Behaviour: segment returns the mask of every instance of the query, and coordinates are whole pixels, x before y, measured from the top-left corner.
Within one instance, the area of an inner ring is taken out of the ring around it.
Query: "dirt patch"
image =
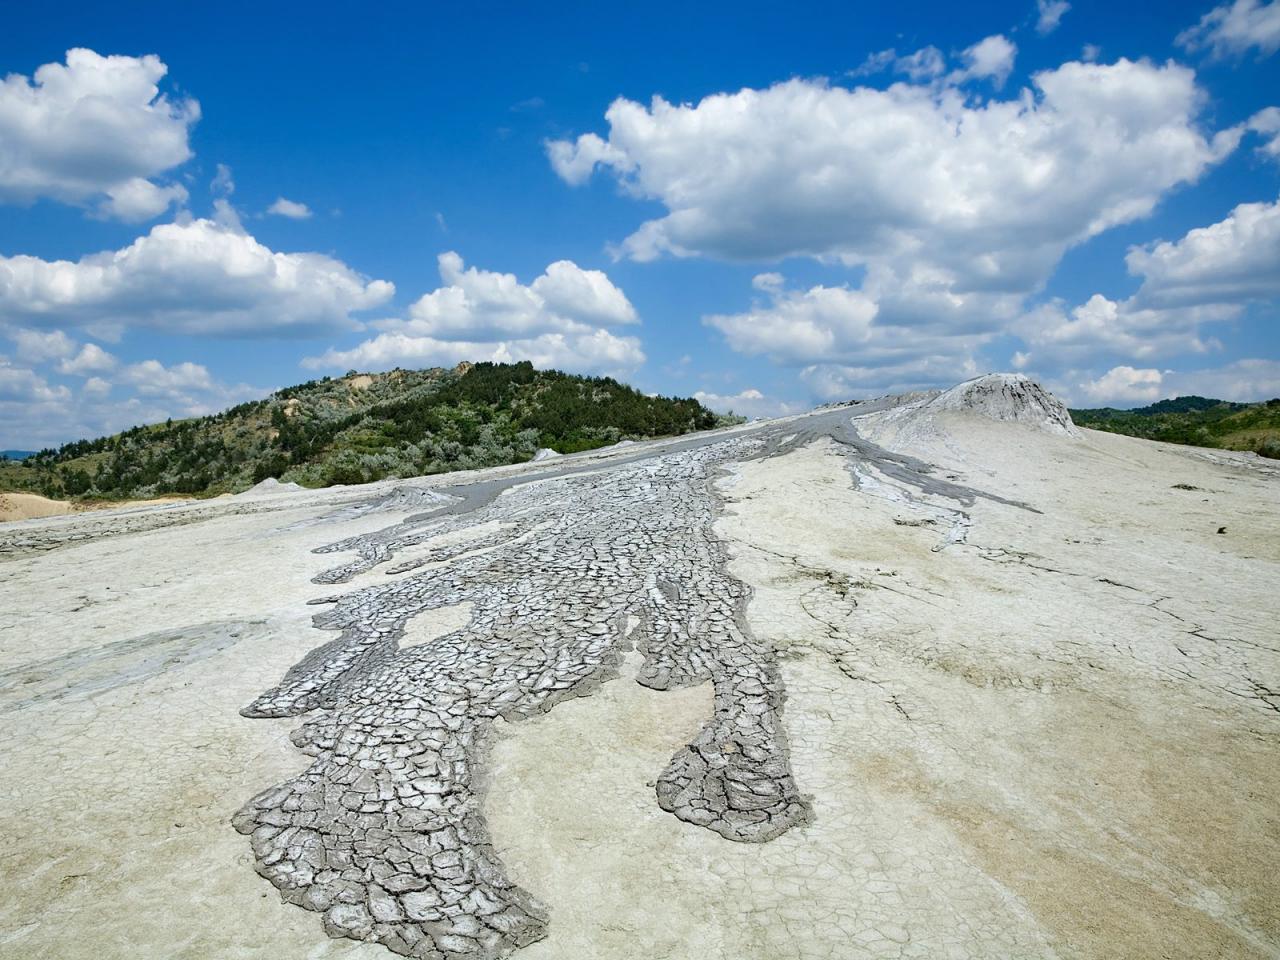
[[[3,491],[0,495],[0,522],[6,522],[49,517],[106,509],[116,509],[187,501],[187,497],[167,497],[139,500],[82,502],[52,499],[36,494]]]

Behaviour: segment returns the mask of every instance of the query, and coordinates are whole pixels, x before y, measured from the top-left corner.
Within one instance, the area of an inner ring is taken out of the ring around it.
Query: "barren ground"
[[[572,543],[573,525],[536,512],[544,489],[570,521],[575,503],[609,503],[662,450],[678,464],[709,463],[709,556],[695,551],[681,583],[703,584],[700,562],[749,589],[741,636],[776,669],[782,756],[809,813],[762,842],[736,842],[733,790],[724,819],[700,825],[697,810],[665,809],[655,794],[688,744],[757,736],[734,719],[742,680],[712,690],[718,667],[655,630],[677,595],[615,623],[585,684],[574,670],[597,646],[558,646],[570,678],[519,720],[462,707],[468,779],[446,792],[485,825],[497,868],[546,911],[538,942],[494,948],[521,958],[1188,957],[1280,957],[1280,656],[1275,626],[1280,620],[1280,478],[1255,461],[1088,432],[1078,439],[959,412],[912,420],[889,411],[858,417],[857,432],[889,453],[853,456],[837,436],[803,433],[832,414],[732,432],[732,457],[705,446],[640,445],[536,473],[534,466],[495,473],[504,478],[547,476],[454,519],[399,528],[390,563],[359,564],[347,582],[318,587],[311,579],[355,557],[310,552],[348,538],[390,544],[379,532],[422,511],[388,492],[437,488],[457,478],[36,521],[0,527],[0,767],[0,869],[10,881],[0,902],[0,957],[389,957],[385,945],[326,937],[319,914],[284,901],[254,867],[272,847],[235,832],[230,821],[261,790],[333,771],[289,742],[301,721],[355,710],[362,673],[321,709],[270,720],[240,716],[310,651],[338,635],[311,626],[316,597],[389,598],[402,605],[463,569],[499,590],[411,605],[403,629],[368,676],[396,679],[455,644],[465,664],[489,612],[505,610],[537,543]],[[449,910],[415,950],[459,957],[483,938]],[[935,464],[931,476],[985,494],[966,504],[898,477],[894,451]],[[680,797],[716,797],[717,752],[705,752],[711,769],[682,774]],[[547,630],[544,612],[519,614],[515,630]],[[662,533],[661,548],[686,557],[680,530]],[[544,595],[572,596],[573,577],[544,586]],[[729,664],[733,678],[755,670],[752,656]],[[506,538],[522,516],[532,518],[523,540]],[[665,690],[655,663],[683,678]],[[698,466],[684,489],[701,504]]]

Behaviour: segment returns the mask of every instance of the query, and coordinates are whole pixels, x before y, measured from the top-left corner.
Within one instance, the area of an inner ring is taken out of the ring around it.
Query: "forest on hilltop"
[[[1073,421],[1079,426],[1153,440],[1198,446],[1251,451],[1270,458],[1280,458],[1280,398],[1258,403],[1238,403],[1192,395],[1163,400],[1145,407],[1126,410],[1112,408],[1074,409],[1070,411]]]
[[[738,421],[712,412],[693,399],[648,396],[613,379],[541,371],[525,362],[461,364],[455,369],[399,370],[309,381],[213,415],[131,428],[115,435],[73,442],[37,453],[20,462],[0,461],[0,489],[32,491],[54,498],[132,499],[173,494],[204,496],[238,492],[268,478],[315,487],[495,466],[529,460],[540,447],[568,454],[631,439],[676,435]]]

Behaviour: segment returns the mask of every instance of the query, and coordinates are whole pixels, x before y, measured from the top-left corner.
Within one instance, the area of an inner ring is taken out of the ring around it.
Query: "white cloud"
[[[796,364],[860,352],[886,335],[873,324],[878,311],[878,305],[862,292],[843,287],[816,286],[806,291],[785,291],[776,285],[767,288],[770,300],[744,313],[706,316],[704,322],[720,331],[735,351],[748,354],[766,354],[776,362]]]
[[[58,366],[58,372],[64,375],[73,375],[84,376],[91,373],[112,371],[117,365],[117,359],[111,354],[95,344],[86,342],[75,356],[64,360]]]
[[[208,369],[202,365],[190,362],[182,362],[167,368],[157,360],[147,360],[127,366],[122,372],[121,381],[135,387],[139,393],[146,395],[187,395],[193,392],[204,392],[214,388],[214,381]]]
[[[997,88],[1002,87],[1012,70],[1016,53],[1016,46],[1002,35],[991,35],[967,49],[961,54],[966,66],[953,77],[957,81],[968,79],[991,79]]]
[[[112,384],[103,378],[95,376],[91,376],[83,384],[81,388],[81,393],[85,398],[96,400],[101,399],[108,395],[112,389]]]
[[[1058,389],[1076,405],[1113,406],[1126,407],[1146,405],[1162,399],[1188,395],[1196,395],[1238,402],[1255,402],[1280,396],[1280,361],[1247,357],[1219,367],[1185,371],[1117,366],[1093,379],[1082,379],[1074,372],[1078,382],[1060,385]]]
[[[757,277],[756,286],[769,297],[743,313],[706,316],[703,323],[718,329],[736,352],[768,356],[776,364],[804,366],[801,376],[815,395],[825,399],[845,398],[890,385],[912,390],[924,383],[959,380],[976,372],[974,353],[995,335],[970,324],[915,318],[909,323],[898,322],[894,317],[911,313],[900,306],[886,318],[873,292],[877,284],[870,280],[862,289],[816,286],[804,291],[784,290],[775,274]]]
[[[450,251],[437,257],[443,285],[410,305],[408,320],[379,321],[376,325],[383,329],[424,336],[477,340],[498,339],[510,335],[526,336],[549,332],[575,333],[589,327],[633,324],[639,319],[625,294],[600,271],[582,269],[570,260],[556,261],[529,285],[521,284],[514,275],[466,267],[458,253]]]
[[[601,168],[637,200],[656,201],[666,209],[623,240],[617,254],[641,261],[666,256],[776,262],[799,256],[862,269],[858,287],[818,286],[790,293],[776,269],[752,281],[762,298],[749,309],[704,318],[736,350],[803,367],[801,377],[817,395],[832,398],[939,384],[990,367],[998,348],[1030,368],[1088,367],[1104,357],[1109,367],[1220,348],[1205,326],[1239,317],[1249,297],[1271,296],[1277,273],[1261,265],[1277,262],[1264,224],[1240,211],[1213,232],[1237,235],[1234,250],[1211,259],[1197,237],[1131,254],[1130,269],[1145,281],[1139,295],[1128,299],[1097,296],[1074,308],[1057,300],[1028,311],[1026,303],[1044,288],[1068,250],[1112,228],[1145,218],[1172,190],[1195,181],[1236,149],[1247,129],[1244,124],[1214,132],[1203,117],[1208,98],[1186,66],[1122,59],[1110,64],[1073,62],[1034,74],[1027,88],[1001,97],[959,88],[960,80],[1006,77],[1017,51],[1007,39],[996,35],[964,51],[964,67],[877,89],[798,79],[676,106],[656,96],[647,106],[620,98],[606,112],[608,133],[550,145],[556,169],[575,183]],[[894,51],[881,51],[856,72],[907,68]],[[1263,113],[1251,125],[1265,136],[1271,115]],[[1199,278],[1181,259],[1209,264]]]
[[[210,192],[218,197],[230,197],[235,191],[236,187],[231,168],[223,163],[217,163],[214,177],[210,184]]]
[[[1214,57],[1241,56],[1256,48],[1261,56],[1270,55],[1280,48],[1280,3],[1274,1],[1260,4],[1257,0],[1235,0],[1216,7],[1202,17],[1197,24],[1179,33],[1175,42],[1190,51],[1209,50]]]
[[[28,256],[0,257],[0,320],[67,326],[135,326],[188,334],[213,335],[287,335],[356,327],[350,313],[380,306],[394,295],[393,284],[365,278],[340,261],[318,253],[275,253],[241,230],[234,216],[222,223],[201,219],[159,225],[121,250],[85,256],[78,261],[48,261]]]
[[[1037,20],[1035,28],[1037,33],[1042,36],[1047,35],[1057,29],[1063,16],[1070,10],[1070,4],[1064,0],[1036,0],[1037,10]]]
[[[143,178],[133,178],[111,188],[108,196],[97,208],[96,213],[104,217],[119,219],[128,222],[139,222],[157,217],[165,212],[171,205],[180,206],[187,200],[188,194],[185,188],[178,184],[159,186]]]
[[[75,352],[76,343],[61,330],[43,331],[28,329],[17,329],[7,334],[17,347],[17,356],[26,362],[38,363],[68,357]]]
[[[1280,201],[1237,205],[1223,221],[1192,230],[1179,240],[1132,247],[1125,258],[1130,273],[1143,280],[1136,294],[1124,300],[1113,300],[1099,294],[1071,309],[1058,300],[1031,310],[1012,326],[1029,346],[1036,363],[1083,362],[1100,354],[1137,359],[1149,359],[1189,352],[1203,353],[1220,346],[1215,339],[1202,337],[1203,326],[1237,318],[1250,302],[1272,300],[1280,296]]]
[[[0,354],[0,402],[41,403],[65,400],[70,394],[66,387],[50,384],[31,369],[15,366],[5,357]]]
[[[1078,387],[1085,399],[1098,406],[1119,404],[1146,405],[1161,398],[1163,375],[1159,369],[1139,369],[1129,366],[1116,366],[1097,379],[1080,383]]]
[[[777,417],[802,412],[808,408],[802,404],[770,397],[755,388],[748,388],[732,395],[719,394],[703,391],[694,392],[694,398],[711,410],[723,413],[731,412],[738,415],[751,418],[762,417]]]
[[[312,369],[345,369],[382,370],[397,366],[454,365],[463,360],[475,362],[486,361],[508,363],[527,360],[540,368],[554,368],[577,372],[623,376],[637,367],[646,359],[638,340],[632,337],[619,337],[605,330],[593,330],[575,334],[549,333],[532,338],[497,341],[444,340],[396,333],[383,333],[348,350],[330,349],[320,356],[303,359],[302,366]]]
[[[847,72],[849,76],[857,77],[873,75],[888,69],[907,76],[914,81],[925,81],[934,79],[946,71],[945,57],[937,47],[927,46],[908,55],[899,56],[895,49],[889,48],[869,55],[859,67]]]
[[[860,66],[847,71],[848,75],[854,77],[870,76],[881,72],[891,67],[898,58],[896,49],[888,48],[868,55]]]
[[[1255,114],[1248,122],[1247,127],[1251,131],[1259,134],[1268,139],[1257,150],[1272,159],[1280,161],[1280,108],[1272,106],[1264,109]]]
[[[971,355],[942,353],[912,356],[896,361],[885,361],[867,365],[821,363],[804,367],[799,376],[817,398],[830,401],[840,401],[930,388],[943,384],[949,385],[978,375],[982,371]]]
[[[466,267],[458,253],[446,252],[438,258],[442,286],[410,305],[407,319],[378,320],[372,325],[385,332],[348,350],[333,349],[303,361],[304,367],[382,369],[395,365],[452,364],[461,360],[506,362],[530,359],[534,364],[595,373],[625,373],[643,363],[644,355],[637,338],[620,336],[606,328],[638,323],[636,311],[625,295],[602,271],[584,270],[571,261],[556,261],[529,285],[522,284],[514,275]]]
[[[1192,394],[1241,402],[1252,402],[1280,397],[1280,361],[1260,358],[1240,359],[1222,367],[1177,373],[1165,379],[1174,386],[1176,395]]]
[[[314,214],[305,203],[292,201],[279,196],[267,209],[268,214],[275,215],[297,220],[308,219]]]
[[[1190,352],[1204,353],[1221,346],[1215,339],[1202,339],[1199,332],[1201,324],[1229,319],[1236,310],[1154,310],[1135,307],[1132,300],[1116,301],[1096,293],[1087,302],[1070,309],[1058,301],[1033,309],[1013,327],[1029,348],[1027,361],[1042,364],[1084,363],[1100,356],[1120,357],[1147,360]]]
[[[1240,304],[1255,300],[1280,297],[1280,201],[1272,203],[1248,203],[1237,205],[1223,221],[1190,231],[1178,241],[1131,248],[1125,259],[1130,273],[1144,278],[1136,299],[1141,304],[1162,307],[1216,304]]]
[[[36,69],[33,80],[14,73],[0,81],[0,202],[30,203],[41,198],[92,207],[100,214],[136,222],[157,216],[173,203],[184,203],[188,193],[180,184],[157,184],[154,180],[190,159],[189,132],[201,113],[195,99],[169,100],[156,86],[168,69],[157,57],[102,56],[88,49],[68,50],[65,64],[49,63]]]
[[[1033,76],[1033,87],[1008,100],[978,100],[949,85],[896,83],[885,90],[840,88],[807,79],[708,97],[695,105],[673,105],[657,96],[648,107],[620,98],[605,113],[610,129],[607,141],[593,134],[551,145],[552,163],[567,181],[581,182],[598,166],[610,171],[632,196],[662,202],[668,213],[644,224],[622,243],[620,253],[640,261],[666,255],[761,261],[807,256],[868,267],[888,299],[929,297],[932,310],[977,294],[1026,296],[1044,284],[1067,249],[1111,227],[1147,216],[1169,189],[1193,181],[1235,148],[1243,131],[1236,127],[1209,138],[1202,134],[1200,114],[1205,98],[1189,68],[1123,60],[1108,65],[1071,62]],[[1004,61],[974,54],[973,69],[996,70]]]
[[[592,323],[604,326],[638,323],[636,311],[621,289],[615,286],[602,271],[580,269],[573,261],[561,260],[549,265],[544,274],[536,279],[530,287],[531,291],[543,300],[543,309],[552,316],[568,318],[576,322]]]
[[[756,289],[768,293],[772,293],[781,289],[784,285],[785,279],[781,273],[775,272],[766,272],[756,275],[752,280],[752,286]]]
[[[627,158],[623,152],[607,143],[597,135],[589,133],[581,136],[573,143],[562,141],[551,141],[546,144],[549,158],[556,173],[568,183],[575,185],[587,181],[597,165],[608,165],[620,170],[627,168]]]
[[[243,401],[264,396],[268,390],[243,384],[222,383],[200,364],[185,362],[167,366],[153,359],[116,368],[115,374],[87,377],[77,391],[49,383],[36,372],[12,366],[0,356],[0,445],[34,449],[58,445],[68,440],[106,435],[136,425],[214,413]]]

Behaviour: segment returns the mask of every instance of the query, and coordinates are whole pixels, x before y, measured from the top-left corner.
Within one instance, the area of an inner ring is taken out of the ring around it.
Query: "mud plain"
[[[1160,445],[918,401],[900,407],[849,407],[682,443],[663,443],[471,476],[33,521],[0,527],[0,701],[8,735],[0,752],[0,863],[11,881],[0,904],[0,957],[389,957],[388,947],[423,957],[1280,957],[1280,639],[1280,475],[1255,459]],[[403,718],[381,712],[394,708],[443,713],[428,784],[397,793],[396,737],[367,735]],[[423,835],[451,828],[460,842],[415,869],[389,871],[400,830]],[[343,820],[376,830],[373,847],[340,841],[310,866],[301,841],[261,826],[341,837]],[[341,762],[344,739],[371,750],[355,802]],[[443,512],[460,480],[486,484],[466,511]],[[305,722],[308,757],[289,738]],[[435,819],[404,823],[408,806]]]

